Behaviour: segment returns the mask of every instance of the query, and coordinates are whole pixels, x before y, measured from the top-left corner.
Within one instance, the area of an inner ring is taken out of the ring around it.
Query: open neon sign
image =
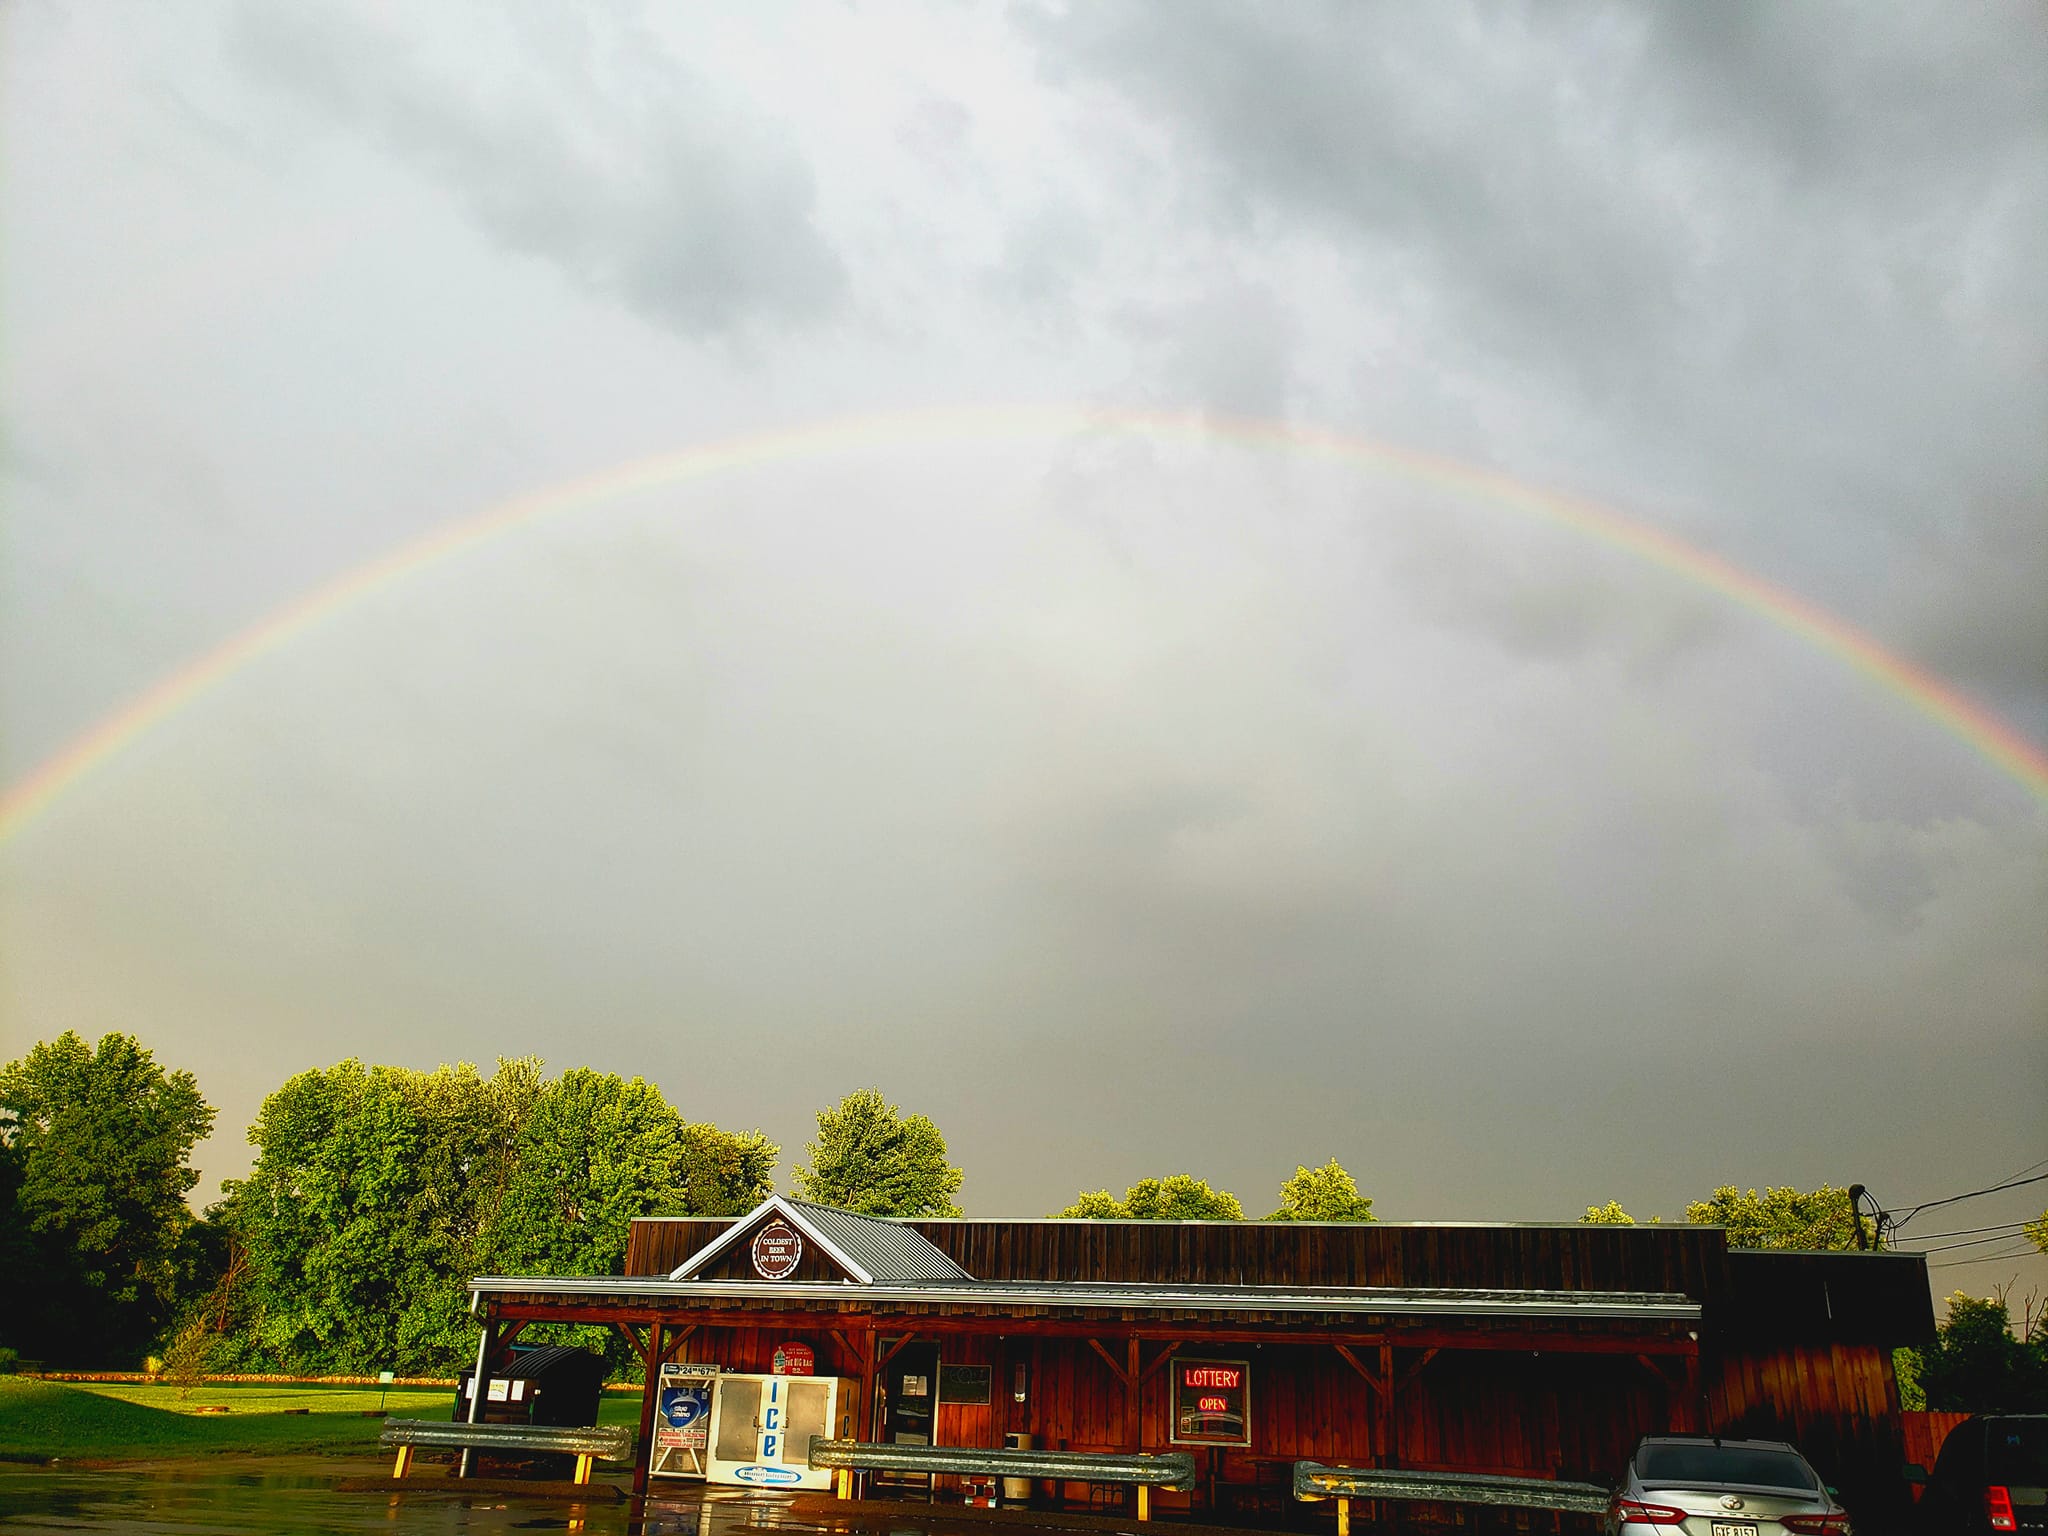
[[[1249,1372],[1247,1363],[1183,1360],[1175,1368],[1170,1440],[1176,1444],[1250,1446]]]

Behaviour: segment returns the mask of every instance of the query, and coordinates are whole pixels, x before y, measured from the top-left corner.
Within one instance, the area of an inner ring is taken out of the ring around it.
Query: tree
[[[2023,1340],[2013,1336],[2008,1308],[2002,1297],[1974,1298],[1959,1292],[1949,1297],[1946,1317],[1938,1329],[1935,1343],[1920,1358],[1920,1377],[1929,1409],[1987,1413],[2028,1413],[2048,1410],[2048,1350],[2040,1337]]]
[[[190,1072],[167,1073],[136,1039],[110,1032],[94,1046],[68,1031],[0,1069],[0,1194],[9,1200],[0,1224],[11,1231],[11,1269],[0,1281],[0,1336],[29,1356],[81,1364],[127,1363],[146,1347],[176,1309],[179,1248],[194,1218],[184,1199],[199,1177],[189,1166],[189,1155],[215,1118]]]
[[[1067,1218],[1160,1220],[1164,1221],[1243,1220],[1243,1206],[1232,1193],[1211,1188],[1207,1182],[1182,1173],[1167,1177],[1142,1179],[1128,1188],[1121,1202],[1104,1190],[1080,1194],[1075,1203],[1056,1215]]]
[[[685,1124],[682,1134],[682,1176],[688,1213],[706,1216],[738,1215],[752,1209],[773,1192],[773,1174],[782,1149],[759,1131],[727,1132],[709,1123]]]
[[[962,1171],[948,1162],[946,1141],[934,1123],[920,1113],[905,1117],[874,1087],[849,1092],[835,1107],[817,1112],[818,1137],[805,1145],[809,1162],[795,1170],[797,1192],[806,1199],[870,1215],[914,1217],[960,1216],[955,1199],[963,1181]]]
[[[688,1182],[692,1131],[696,1131],[706,1197],[726,1205],[717,1127],[690,1127],[651,1084],[585,1069],[573,1069],[545,1089],[536,1100],[518,1141],[515,1170],[488,1243],[492,1262],[506,1272],[593,1275],[619,1273],[634,1218],[659,1212],[686,1213],[693,1211]],[[765,1152],[770,1167],[778,1149],[755,1134],[735,1160],[741,1165],[756,1151]]]
[[[1789,1186],[1743,1192],[1732,1186],[1719,1186],[1708,1200],[1687,1204],[1686,1219],[1690,1222],[1726,1227],[1727,1241],[1731,1248],[1845,1250],[1857,1247],[1854,1208],[1848,1190],[1823,1184],[1819,1189],[1803,1193]]]
[[[1293,1176],[1284,1181],[1279,1191],[1280,1207],[1265,1219],[1278,1221],[1371,1222],[1377,1220],[1372,1211],[1373,1199],[1360,1195],[1354,1178],[1333,1158],[1324,1166],[1314,1169],[1298,1165]]]
[[[2044,1210],[2042,1216],[2036,1221],[2028,1224],[2023,1228],[2024,1234],[2041,1253],[2048,1254],[2048,1210]]]
[[[457,1369],[475,1345],[466,1282],[477,1273],[607,1274],[619,1271],[634,1217],[659,1213],[725,1214],[758,1200],[779,1151],[756,1132],[735,1135],[688,1122],[646,1081],[576,1068],[549,1082],[538,1059],[501,1060],[489,1079],[467,1063],[424,1072],[349,1061],[294,1077],[266,1100],[249,1134],[259,1153],[248,1179],[229,1185],[217,1216],[230,1241],[221,1283],[202,1309],[228,1337],[214,1357],[246,1368],[357,1372],[387,1368],[423,1372]],[[624,1360],[615,1334],[599,1331],[589,1337]]]
[[[1635,1219],[1626,1212],[1617,1201],[1610,1200],[1603,1206],[1589,1206],[1579,1221],[1584,1224],[1635,1226]]]

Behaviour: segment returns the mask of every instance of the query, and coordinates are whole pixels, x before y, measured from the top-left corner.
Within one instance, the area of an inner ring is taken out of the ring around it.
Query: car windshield
[[[1730,1484],[1811,1492],[1819,1487],[1812,1473],[1798,1456],[1787,1451],[1702,1443],[1650,1445],[1643,1447],[1637,1459],[1637,1474],[1646,1486],[1673,1487],[1709,1484]]]
[[[1986,1426],[1987,1483],[2032,1486],[2048,1485],[2048,1418],[1988,1420]]]

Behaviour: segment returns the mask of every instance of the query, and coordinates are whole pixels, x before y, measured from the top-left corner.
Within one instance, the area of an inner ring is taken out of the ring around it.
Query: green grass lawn
[[[183,1398],[175,1386],[132,1383],[58,1383],[0,1375],[0,1457],[102,1460],[225,1453],[319,1453],[376,1455],[381,1419],[363,1414],[378,1407],[381,1393],[375,1388],[269,1384],[208,1384],[195,1387]],[[454,1406],[452,1389],[394,1388],[381,1398],[392,1416],[446,1419]],[[638,1424],[638,1394],[607,1394],[601,1403],[600,1422]],[[198,1413],[207,1407],[226,1407],[226,1413]]]

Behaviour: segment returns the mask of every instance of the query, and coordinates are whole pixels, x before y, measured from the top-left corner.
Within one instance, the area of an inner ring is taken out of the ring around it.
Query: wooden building
[[[1293,1460],[1611,1480],[1637,1435],[1671,1428],[1790,1437],[1851,1497],[1896,1497],[1900,1412],[1890,1350],[1933,1336],[1924,1260],[1897,1254],[1730,1253],[1721,1228],[1682,1226],[883,1220],[778,1197],[741,1218],[638,1220],[621,1277],[481,1277],[471,1283],[491,1353],[529,1322],[604,1322],[625,1331],[653,1381],[664,1360],[767,1373],[778,1349],[803,1346],[816,1372],[859,1382],[856,1420],[865,1438],[999,1447],[1013,1433],[1051,1450],[1197,1449],[1207,1470],[1197,1502],[1281,1481]],[[652,1390],[643,1411],[642,1444],[651,1434]]]

